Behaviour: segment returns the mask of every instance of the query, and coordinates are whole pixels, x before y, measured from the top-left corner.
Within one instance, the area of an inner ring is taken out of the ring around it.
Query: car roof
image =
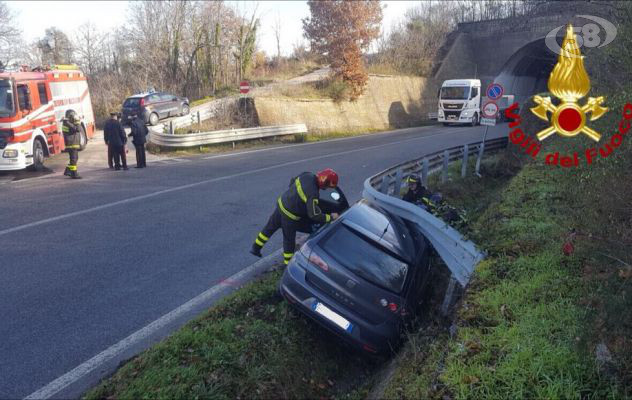
[[[389,213],[385,210],[363,199],[346,211],[343,218],[343,224],[370,239],[382,245],[395,253],[407,261],[411,261],[415,253],[415,247],[412,241],[412,237],[402,219]]]

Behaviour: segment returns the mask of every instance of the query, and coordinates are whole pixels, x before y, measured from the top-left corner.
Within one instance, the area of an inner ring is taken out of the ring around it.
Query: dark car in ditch
[[[430,273],[432,248],[415,225],[365,200],[361,200],[345,212],[334,222],[325,226],[310,236],[293,258],[284,272],[279,287],[281,294],[291,305],[353,346],[369,353],[387,354],[399,345],[402,333],[407,323],[413,318],[421,303]]]
[[[140,114],[145,122],[151,125],[155,125],[162,119],[170,117],[188,115],[190,112],[189,100],[185,97],[176,96],[172,94],[161,92],[152,92],[148,93],[137,94],[129,97],[123,102],[121,114],[122,118],[122,123],[129,125],[135,115]]]

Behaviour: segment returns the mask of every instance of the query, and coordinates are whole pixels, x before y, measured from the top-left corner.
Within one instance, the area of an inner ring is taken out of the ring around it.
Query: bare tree
[[[279,13],[277,12],[275,19],[272,26],[276,42],[277,50],[276,60],[278,65],[281,59],[281,39],[282,23],[281,18]]]
[[[21,30],[17,27],[14,13],[9,8],[5,2],[0,2],[0,69],[4,69],[8,65],[15,62],[20,59],[21,51],[24,47]]]
[[[97,30],[96,26],[92,22],[87,22],[79,27],[75,34],[75,52],[76,60],[85,72],[91,76],[95,74],[99,70],[105,69],[104,44],[106,36]]]
[[[51,27],[46,29],[44,37],[38,41],[38,47],[41,53],[42,60],[44,64],[67,64],[73,62],[73,46],[67,35],[57,27]]]

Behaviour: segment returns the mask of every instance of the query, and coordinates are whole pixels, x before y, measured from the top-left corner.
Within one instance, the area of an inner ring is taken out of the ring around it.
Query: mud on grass
[[[379,365],[377,360],[367,359],[346,346],[337,344],[338,340],[309,320],[295,311],[278,295],[277,286],[281,273],[273,272],[239,290],[164,341],[126,363],[113,375],[84,395],[85,399],[112,398],[242,398],[360,398],[367,394],[369,378]]]

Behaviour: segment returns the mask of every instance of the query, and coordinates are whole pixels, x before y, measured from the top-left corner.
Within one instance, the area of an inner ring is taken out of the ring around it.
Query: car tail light
[[[299,250],[301,254],[307,258],[309,262],[317,266],[323,270],[323,271],[327,272],[329,268],[328,265],[322,258],[312,251],[311,247],[306,242]]]
[[[144,105],[144,98],[141,98],[139,103],[140,107],[143,107]]]
[[[391,312],[397,312],[398,308],[398,305],[394,303],[390,303],[388,307]]]

